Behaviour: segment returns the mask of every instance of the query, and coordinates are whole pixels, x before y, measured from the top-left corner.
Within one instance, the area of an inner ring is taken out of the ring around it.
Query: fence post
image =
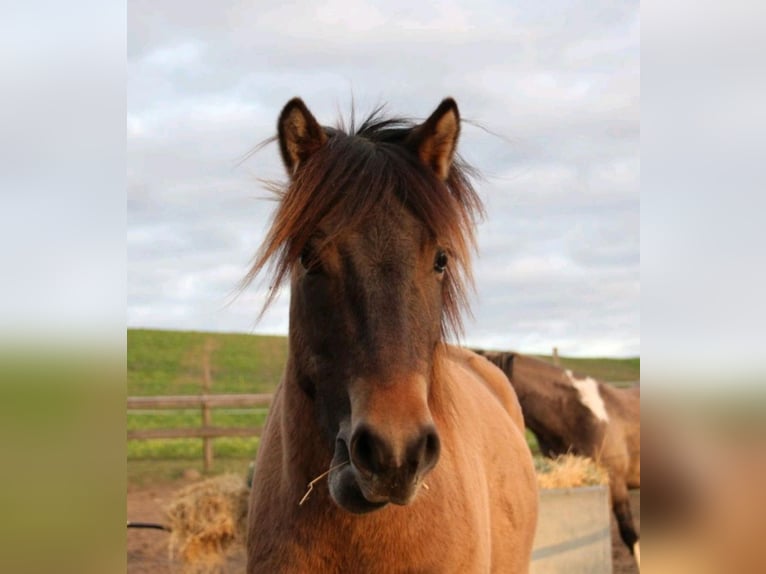
[[[208,403],[207,398],[211,391],[211,378],[210,357],[213,347],[211,339],[208,339],[205,344],[203,355],[203,391],[202,414],[202,423],[203,427],[210,427],[212,422],[211,417],[211,410]],[[213,446],[211,437],[205,436],[203,439],[203,469],[205,473],[209,472],[212,467],[213,457]]]
[[[559,356],[557,347],[553,347],[552,356],[553,362],[555,366],[560,366]]]
[[[203,439],[203,468],[205,472],[209,472],[211,468],[213,459],[212,438],[205,436]],[[204,401],[202,407],[202,423],[203,427],[207,427],[211,425],[210,409],[206,400]]]

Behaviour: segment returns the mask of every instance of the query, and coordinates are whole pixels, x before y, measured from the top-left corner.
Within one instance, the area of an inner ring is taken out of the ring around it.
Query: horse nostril
[[[438,459],[440,451],[440,440],[434,428],[430,427],[422,433],[409,449],[408,463],[409,471],[413,476],[417,474],[421,475],[427,472],[434,467]]]
[[[400,458],[395,455],[390,444],[381,439],[369,426],[362,425],[353,433],[350,443],[349,453],[351,461],[358,471],[367,478],[374,476],[396,476],[398,480],[408,481],[431,470],[438,460],[440,451],[440,439],[434,427],[429,425],[423,429],[401,454],[402,458],[401,462],[396,462]]]
[[[435,429],[432,428],[426,433],[424,458],[422,464],[423,470],[432,468],[438,460],[440,452],[440,439]]]
[[[378,474],[381,470],[383,459],[383,451],[384,447],[381,440],[366,427],[360,427],[354,434],[351,441],[350,456],[352,462],[358,470],[368,475]]]

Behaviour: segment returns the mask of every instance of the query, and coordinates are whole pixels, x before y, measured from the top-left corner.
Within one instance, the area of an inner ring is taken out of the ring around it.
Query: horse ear
[[[296,97],[290,100],[283,109],[278,119],[278,137],[282,158],[289,175],[293,176],[301,165],[327,141],[327,135],[301,99]]]
[[[443,100],[438,107],[425,122],[414,129],[408,138],[407,142],[413,149],[423,163],[432,168],[438,177],[442,180],[447,180],[454,155],[460,130],[460,116],[456,102],[451,97]]]

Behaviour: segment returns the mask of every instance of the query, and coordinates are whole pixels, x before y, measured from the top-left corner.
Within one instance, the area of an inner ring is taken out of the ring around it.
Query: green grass
[[[537,439],[530,429],[525,429],[525,438],[528,446],[533,455],[537,456],[540,455],[540,451],[539,446]]]
[[[272,392],[280,379],[287,355],[287,337],[238,334],[129,329],[127,333],[127,375],[128,395],[175,395],[201,393],[203,381],[203,362],[206,346],[210,346],[210,362],[213,393],[247,393]]]
[[[607,358],[577,358],[559,357],[560,366],[573,371],[578,374],[590,376],[605,382],[619,383],[640,381],[640,358],[611,359]],[[534,355],[547,362],[554,363],[551,355]]]
[[[128,460],[180,460],[197,458],[202,459],[202,440],[195,438],[182,438],[180,439],[166,439],[140,440],[128,441]],[[214,450],[214,457],[246,459],[254,459],[260,440],[256,437],[220,437],[213,440]]]
[[[186,439],[160,439],[127,441],[127,455],[129,459],[184,459],[202,456],[202,440],[197,438]],[[202,426],[200,411],[173,410],[169,411],[133,411],[128,413],[127,422],[127,430],[171,428],[189,428]],[[212,411],[212,425],[220,427],[255,427],[264,425],[267,412],[263,409],[249,411],[242,409],[235,410],[216,409]],[[221,437],[213,440],[214,457],[254,458],[259,441],[257,437]]]

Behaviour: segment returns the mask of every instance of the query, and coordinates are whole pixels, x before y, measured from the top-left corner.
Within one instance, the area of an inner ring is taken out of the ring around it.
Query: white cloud
[[[168,71],[172,72],[182,70],[193,70],[196,65],[199,65],[203,49],[198,43],[190,42],[185,42],[178,44],[170,45],[161,47],[147,54],[143,60],[148,66],[157,68],[161,71]]]

